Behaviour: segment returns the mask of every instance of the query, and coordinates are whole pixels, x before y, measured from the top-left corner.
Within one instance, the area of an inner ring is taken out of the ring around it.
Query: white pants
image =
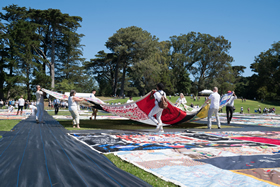
[[[72,117],[73,117],[73,125],[78,125],[79,123],[79,114],[77,109],[72,110],[74,109],[68,111],[70,112]]]
[[[40,103],[36,105],[37,107],[36,119],[40,122],[43,122],[44,106],[44,104],[42,103]]]
[[[152,110],[150,112],[148,116],[155,124],[156,122],[156,125],[162,125],[161,116],[163,111],[164,110],[157,105],[159,104],[156,104]],[[156,115],[156,118],[158,119],[156,119],[152,116]]]
[[[218,127],[220,127],[220,122],[218,112],[219,109],[210,108],[208,112],[208,128],[211,128],[212,123],[211,119],[213,112],[216,117]]]

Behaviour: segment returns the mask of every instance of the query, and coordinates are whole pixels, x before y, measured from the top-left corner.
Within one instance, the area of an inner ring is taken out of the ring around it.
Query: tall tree
[[[273,43],[271,48],[264,52],[262,52],[256,57],[255,58],[255,62],[251,64],[250,69],[251,67],[252,71],[256,73],[256,76],[258,84],[255,88],[256,92],[257,96],[258,94],[259,99],[280,99],[279,94],[280,96],[280,81],[279,83],[280,75],[280,41],[275,43]],[[254,84],[252,83],[250,82],[250,84]]]
[[[181,64],[189,70],[192,74],[195,79],[198,91],[202,89],[207,87],[206,82],[212,82],[214,81],[208,80],[218,75],[220,71],[222,71],[225,66],[233,61],[233,57],[229,56],[228,52],[231,47],[231,43],[222,36],[214,37],[208,34],[204,34],[192,32],[179,36],[171,36],[172,54],[174,60],[180,58]],[[186,57],[179,56],[175,54],[182,54]]]
[[[103,51],[99,51],[97,55],[94,56],[97,57],[93,59],[89,59],[91,60],[84,63],[85,67],[89,74],[91,74],[95,78],[99,85],[99,90],[100,94],[105,95],[112,95],[112,87],[114,92],[114,84],[116,84],[115,80],[119,79],[115,77],[116,73],[116,63],[118,56],[113,53],[106,53],[102,50]],[[117,83],[118,85],[118,80]]]
[[[116,63],[116,73],[115,77],[118,77],[118,71],[119,67],[122,67],[121,91],[120,95],[123,96],[124,92],[124,86],[127,70],[132,63],[136,63],[148,57],[156,51],[156,47],[158,39],[157,38],[141,28],[134,26],[123,28],[119,29],[114,35],[109,38],[105,45],[109,49],[118,56]],[[115,89],[113,94],[116,95],[116,82],[114,85]],[[117,80],[114,81],[117,82]]]

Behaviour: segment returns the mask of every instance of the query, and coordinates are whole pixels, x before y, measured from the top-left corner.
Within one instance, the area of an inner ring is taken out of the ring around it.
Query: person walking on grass
[[[17,114],[18,116],[20,109],[21,111],[20,115],[22,115],[24,104],[25,106],[25,99],[24,101],[23,97],[22,95],[18,101],[18,109]]]
[[[232,119],[234,107],[234,100],[238,98],[237,97],[234,91],[233,90],[233,94],[230,99],[226,106],[227,122],[228,126],[229,125]],[[228,91],[228,93],[231,93],[231,91]]]
[[[220,121],[218,113],[219,108],[220,96],[218,93],[218,88],[216,87],[214,87],[213,92],[208,98],[205,103],[208,103],[209,100],[211,100],[210,108],[208,112],[208,129],[211,129],[212,122],[211,117],[212,119],[212,113],[213,115],[213,112],[216,117],[218,128],[219,129],[221,128]]]
[[[71,90],[70,95],[70,97],[68,99],[68,106],[69,112],[70,112],[73,119],[73,127],[74,129],[77,125],[77,128],[80,128],[79,123],[80,123],[79,119],[78,106],[78,102],[85,100],[83,99],[85,98],[81,98],[75,97],[76,92],[75,90]]]
[[[98,109],[97,109],[93,107],[92,108],[92,114],[90,118],[90,120],[92,120],[94,116],[94,120],[96,120],[97,112],[98,114]],[[92,95],[91,93],[90,98],[94,98],[93,99],[95,98],[96,91],[94,88],[92,91]]]
[[[57,115],[59,111],[59,108],[61,103],[59,99],[57,97],[55,100],[54,98],[53,104],[54,102],[55,115]]]
[[[41,91],[41,89],[40,85],[37,85],[36,88],[37,89],[36,94],[36,108],[37,106],[36,120],[37,124],[40,123],[44,123],[42,124],[46,123],[43,121],[44,105],[44,99],[45,93]]]
[[[166,94],[163,90],[164,86],[162,83],[159,83],[155,86],[157,86],[157,91],[155,90],[153,90],[152,96],[154,97],[155,101],[155,105],[153,109],[150,112],[148,116],[157,126],[156,130],[159,130],[160,132],[164,132],[162,125],[161,116],[162,116],[163,108],[160,108],[159,105],[160,100],[161,102],[161,97],[165,97],[166,99]],[[156,119],[155,120],[154,115],[156,115]]]

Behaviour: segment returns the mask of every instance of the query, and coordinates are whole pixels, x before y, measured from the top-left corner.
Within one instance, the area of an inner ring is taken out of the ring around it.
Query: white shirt
[[[78,109],[78,105],[77,102],[73,101],[73,96],[69,97],[68,99],[69,111],[73,110],[77,110]]]
[[[154,96],[155,100],[155,104],[157,105],[159,101],[160,102],[161,101],[161,97],[164,96],[166,99],[166,93],[164,91],[160,90],[158,91],[156,91],[153,96]]]
[[[8,109],[9,112],[12,112],[14,108],[13,106],[9,106]]]
[[[19,106],[24,106],[25,101],[24,100],[23,98],[20,98],[18,101]]]
[[[234,105],[234,100],[237,99],[237,96],[232,96],[226,106],[228,106],[233,107]]]
[[[176,102],[176,103],[181,104],[186,104],[187,102],[184,96],[182,99],[179,97]]]
[[[131,99],[127,100],[127,104],[128,103],[134,102],[134,100],[129,100]]]
[[[36,91],[36,104],[38,104],[42,103],[43,104],[44,103],[43,92],[41,91]]]
[[[212,93],[209,97],[209,98],[211,101],[210,108],[213,109],[211,108],[215,109],[219,109],[220,99],[220,95],[216,92]]]
[[[90,98],[95,98],[95,96],[96,95],[92,94],[91,93]]]

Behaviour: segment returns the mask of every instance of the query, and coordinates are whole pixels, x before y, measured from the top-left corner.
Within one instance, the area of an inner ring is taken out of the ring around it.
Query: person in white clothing
[[[237,95],[236,97],[234,90],[233,93],[233,94],[230,99],[226,106],[227,122],[228,126],[230,124],[232,117],[234,109],[234,100],[237,99]],[[228,93],[231,93],[231,91],[228,91]]]
[[[37,106],[36,121],[38,123],[44,123],[42,124],[46,123],[43,121],[44,105],[44,99],[45,93],[41,91],[41,89],[40,85],[37,85],[36,88],[37,89],[36,94],[36,108]]]
[[[161,100],[161,98],[163,95],[166,99],[166,94],[163,90],[164,85],[162,83],[158,83],[157,86],[157,91],[155,90],[152,91],[155,93],[152,93],[155,100],[155,105],[153,109],[150,112],[148,116],[157,126],[156,130],[159,130],[160,132],[164,132],[163,129],[162,124],[161,117],[163,110],[163,108],[160,108],[158,104]],[[156,115],[156,119],[155,120],[154,115]]]
[[[96,120],[96,118],[98,110],[96,108],[92,107],[92,111],[93,111],[91,116],[90,119],[91,121],[93,118],[94,115],[94,120]],[[94,98],[93,99],[95,98],[96,91],[94,88],[92,91],[92,95],[91,93],[90,98]]]
[[[133,97],[129,97],[129,98],[126,103],[130,103],[135,101],[131,98]]]
[[[79,123],[79,119],[78,106],[78,102],[85,100],[83,99],[85,98],[81,98],[75,97],[76,92],[75,90],[71,90],[70,95],[70,97],[68,99],[68,107],[69,111],[71,114],[73,118],[73,127],[74,129],[76,125],[78,127],[76,128],[80,128]]]
[[[212,122],[211,119],[213,112],[216,117],[218,128],[219,129],[221,128],[220,123],[219,115],[218,114],[220,99],[220,95],[218,93],[218,88],[216,87],[214,87],[213,92],[208,98],[206,101],[207,104],[210,99],[211,101],[210,108],[208,112],[208,129],[211,129]]]
[[[8,112],[13,112],[14,107],[11,105],[9,105],[8,110]]]
[[[180,93],[180,97],[176,100],[175,106],[178,107],[183,108],[181,109],[186,110],[187,106],[186,105],[187,102],[185,98],[183,93]]]
[[[18,105],[19,105],[17,113],[18,116],[20,110],[21,110],[21,114],[19,115],[22,115],[23,108],[25,104],[25,99],[24,101],[23,97],[22,95],[18,101]]]

